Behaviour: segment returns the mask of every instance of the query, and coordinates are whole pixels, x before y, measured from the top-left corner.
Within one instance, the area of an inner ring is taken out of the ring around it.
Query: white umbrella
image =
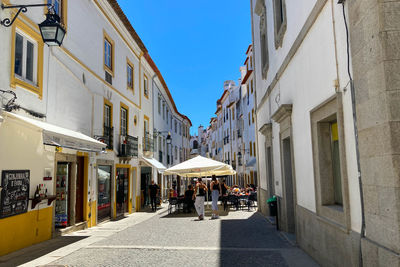
[[[217,176],[232,175],[236,174],[236,171],[230,165],[217,161],[200,156],[185,161],[165,170],[164,175],[177,175],[187,177],[205,177],[215,175]]]

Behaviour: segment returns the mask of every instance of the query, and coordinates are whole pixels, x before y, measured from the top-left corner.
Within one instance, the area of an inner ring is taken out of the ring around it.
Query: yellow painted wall
[[[4,255],[22,248],[47,240],[51,238],[53,207],[31,211],[26,213],[2,219],[0,219],[0,256]]]
[[[88,201],[86,208],[89,211],[91,211],[90,219],[89,217],[89,213],[87,213],[85,219],[87,222],[87,226],[88,228],[93,227],[97,225],[96,223],[97,211],[97,201],[92,201],[90,204]]]
[[[4,122],[0,126],[0,173],[4,170],[30,170],[30,184],[29,197],[32,198],[38,184],[45,184],[48,190],[48,195],[53,195],[55,178],[54,173],[55,151],[54,147],[45,147],[43,144],[42,134],[38,129],[20,121],[5,116]],[[31,201],[29,201],[28,208],[28,212],[6,218],[0,219],[0,256],[33,244],[52,238],[53,207],[55,202],[49,207],[45,201],[31,210]],[[43,177],[47,167],[53,174],[53,179],[49,181],[43,181]]]

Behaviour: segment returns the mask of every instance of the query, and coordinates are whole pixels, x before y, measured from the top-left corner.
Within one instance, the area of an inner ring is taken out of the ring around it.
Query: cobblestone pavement
[[[263,216],[256,212],[240,211],[231,211],[217,220],[210,220],[209,216],[203,221],[197,221],[195,214],[187,215],[183,214],[169,215],[165,212],[158,214],[143,222],[114,234],[105,239],[94,243],[52,263],[56,265],[79,266],[222,266],[317,266],[314,262],[302,251],[285,240]]]
[[[103,224],[99,226],[70,234],[72,236],[85,238],[27,263],[23,266],[179,266],[318,266],[312,259],[301,250],[287,241],[262,215],[253,211],[230,211],[221,214],[220,219],[210,220],[210,211],[207,209],[205,221],[197,221],[196,214],[176,214],[168,215],[166,208],[156,213],[135,213],[120,221]]]

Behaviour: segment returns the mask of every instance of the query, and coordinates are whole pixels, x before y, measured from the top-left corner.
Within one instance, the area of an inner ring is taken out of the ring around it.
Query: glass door
[[[61,163],[61,162],[57,164],[56,185],[56,192],[55,215],[55,227],[65,227],[68,225],[69,213],[68,204],[69,200],[68,195],[69,186],[69,182],[70,164],[68,163]]]

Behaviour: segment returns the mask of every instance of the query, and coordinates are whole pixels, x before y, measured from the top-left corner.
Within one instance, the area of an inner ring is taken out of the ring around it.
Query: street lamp
[[[0,24],[6,27],[10,27],[14,22],[18,16],[21,12],[26,13],[28,7],[49,7],[49,11],[46,15],[46,19],[41,23],[39,25],[43,41],[49,46],[56,46],[56,45],[60,46],[64,38],[66,31],[62,26],[60,22],[60,17],[55,13],[54,8],[52,4],[42,4],[20,5],[7,5],[1,4],[1,9],[8,9],[12,8],[14,9],[19,9],[13,19],[6,18],[1,21],[0,20]],[[51,13],[50,9],[53,10]]]
[[[63,40],[66,32],[64,28],[61,26],[60,21],[60,17],[56,14],[55,14],[50,13],[46,14],[46,20],[39,24],[39,26],[41,33],[43,41],[49,46],[61,46]]]

